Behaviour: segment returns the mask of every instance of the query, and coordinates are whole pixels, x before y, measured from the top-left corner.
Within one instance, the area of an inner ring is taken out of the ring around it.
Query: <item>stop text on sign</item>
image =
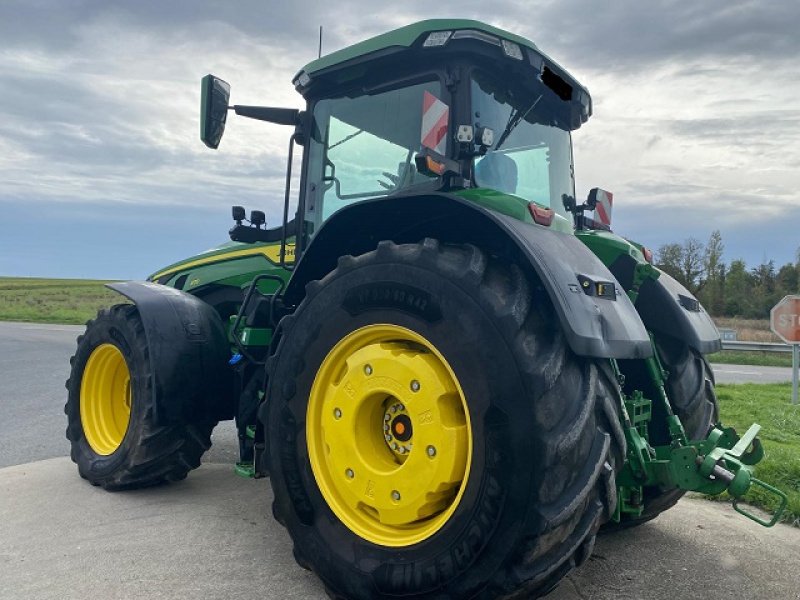
[[[778,327],[790,327],[797,326],[800,322],[800,314],[779,314],[778,317]]]

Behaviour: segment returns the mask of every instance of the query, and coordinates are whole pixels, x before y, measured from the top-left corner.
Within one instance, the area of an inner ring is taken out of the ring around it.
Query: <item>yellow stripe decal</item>
[[[151,280],[158,280],[164,276],[196,267],[220,262],[224,262],[232,259],[245,258],[259,255],[263,256],[276,265],[280,263],[281,244],[267,246],[262,246],[212,255],[207,257],[194,260],[168,268],[153,275]],[[286,263],[294,263],[294,258],[295,246],[292,242],[286,245]]]

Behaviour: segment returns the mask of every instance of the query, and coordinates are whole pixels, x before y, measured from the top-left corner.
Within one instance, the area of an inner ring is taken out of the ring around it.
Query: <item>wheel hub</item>
[[[313,385],[308,409],[307,432],[311,465],[323,496],[339,519],[355,533],[372,542],[390,546],[410,545],[429,537],[443,525],[455,510],[467,479],[471,452],[471,432],[463,393],[449,365],[428,341],[410,330],[392,325],[373,325],[352,332],[334,347],[323,362]]]
[[[412,436],[413,438],[413,427],[411,419],[406,410],[405,406],[400,402],[390,402],[391,405],[384,415],[384,438],[388,447],[403,461],[411,451],[413,447]]]

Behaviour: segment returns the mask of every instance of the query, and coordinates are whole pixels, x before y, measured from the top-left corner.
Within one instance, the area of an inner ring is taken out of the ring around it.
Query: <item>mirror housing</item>
[[[224,131],[227,115],[230,92],[230,84],[210,74],[201,79],[201,106],[200,137],[206,146],[213,149],[218,148]]]

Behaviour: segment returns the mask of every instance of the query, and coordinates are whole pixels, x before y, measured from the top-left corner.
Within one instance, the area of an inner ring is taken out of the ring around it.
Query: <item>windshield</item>
[[[307,192],[307,220],[311,221],[314,230],[335,211],[353,202],[400,191],[435,178],[416,172],[414,158],[421,148],[423,101],[427,94],[442,99],[442,91],[440,81],[429,81],[372,95],[350,98],[346,97],[321,100],[314,106],[314,123],[309,156]]]
[[[574,195],[574,189],[570,135],[568,130],[553,121],[552,114],[544,109],[542,93],[518,92],[480,72],[475,72],[472,77],[471,92],[474,127],[488,127],[494,131],[494,142],[485,156],[475,158],[474,178],[476,185],[515,195],[545,207],[550,207],[563,216],[569,217],[562,204],[562,194]]]

